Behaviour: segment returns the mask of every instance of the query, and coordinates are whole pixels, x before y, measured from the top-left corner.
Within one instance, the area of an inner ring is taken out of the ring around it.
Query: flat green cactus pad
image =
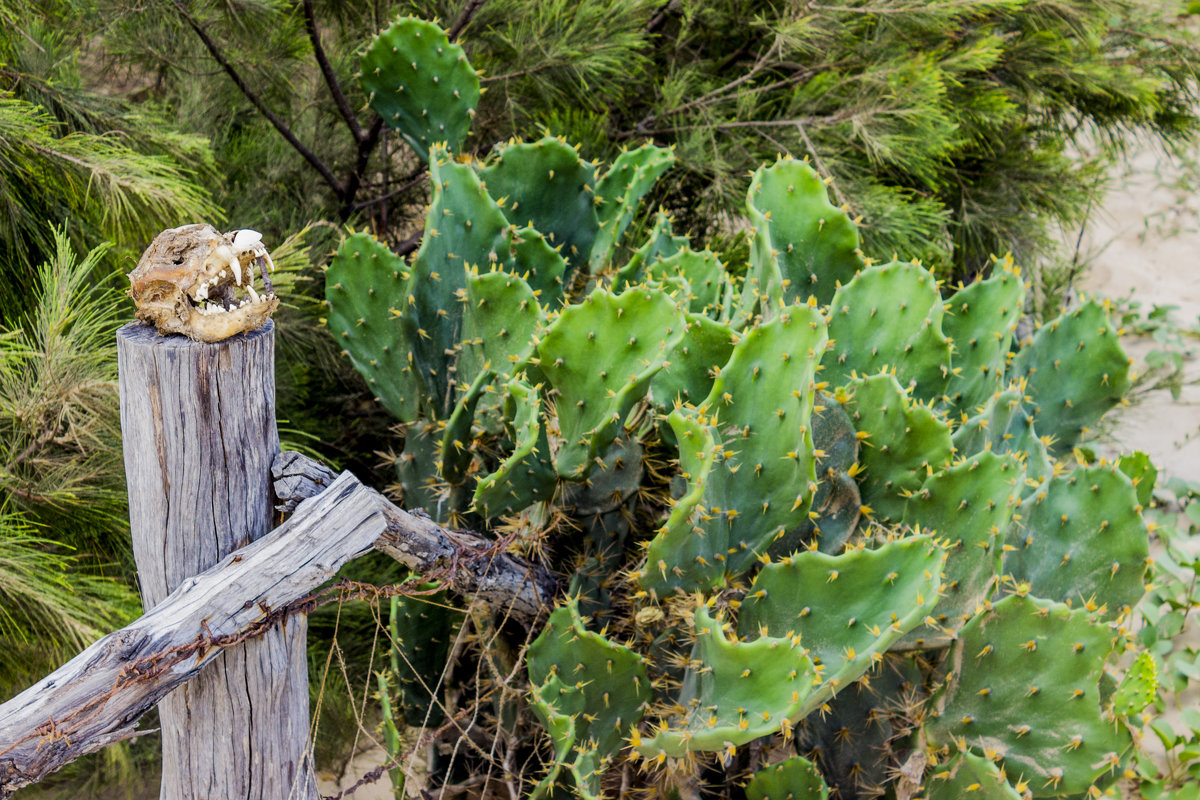
[[[691,662],[703,665],[687,671],[676,705],[680,715],[656,729],[652,737],[634,742],[636,749],[646,758],[682,756],[687,753],[701,751],[720,752],[789,726],[791,720],[807,715],[810,709],[806,704],[816,679],[812,663],[795,637],[775,638],[764,636],[750,643],[729,640],[723,631],[723,624],[710,616],[704,607],[696,609],[694,623],[696,639]]]
[[[886,369],[896,376],[901,385],[923,400],[940,400],[945,391],[950,374],[951,350],[949,341],[942,332],[942,301],[933,275],[919,265],[897,261],[863,270],[849,282],[837,289],[829,306],[831,346],[824,360],[823,378],[835,387],[847,383],[852,375],[870,375]]]
[[[372,106],[384,121],[399,133],[423,160],[429,160],[432,147],[437,143],[446,143],[450,152],[457,152],[465,139],[480,95],[479,79],[460,46],[449,42],[446,33],[434,23],[412,18],[400,18],[374,39],[362,57],[360,82]]]
[[[993,395],[1000,390],[1015,329],[1022,312],[1025,295],[1024,283],[1010,261],[1004,259],[995,265],[992,277],[959,289],[946,301],[946,313],[942,320],[942,330],[951,340],[954,350],[952,358],[953,370],[946,391],[947,400],[955,411],[972,414]]]
[[[488,166],[480,171],[480,177],[492,197],[504,200],[503,207],[506,217],[515,225],[532,227],[545,236],[551,247],[556,248],[573,269],[587,262],[600,229],[596,207],[596,167],[580,158],[575,148],[554,137],[544,137],[528,143],[510,143],[498,149]]]
[[[650,381],[661,368],[669,354],[685,333],[684,316],[667,294],[657,289],[632,288],[617,296],[600,289],[592,292],[583,303],[566,307],[548,329],[537,348],[540,369],[559,394],[556,406],[563,442],[555,463],[560,476],[578,481],[585,478],[594,460],[616,437],[633,404],[646,393]]]
[[[968,751],[956,754],[947,763],[936,768],[928,781],[925,796],[928,800],[958,800],[965,797],[974,800],[1020,800],[1025,796],[1010,783],[1005,771],[988,759]],[[1027,788],[1023,780],[1022,788]],[[1013,776],[1019,781],[1020,776]]]
[[[576,604],[572,599],[555,610],[541,633],[528,650],[527,659],[534,711],[550,733],[555,752],[555,760],[550,773],[534,792],[538,797],[553,787],[564,770],[569,772],[579,796],[585,798],[599,798],[603,776],[640,719],[650,698],[650,687],[643,658],[633,651],[608,641],[604,636],[586,630]]]
[[[907,501],[903,522],[944,541],[948,549],[941,596],[931,615],[937,628],[922,627],[910,633],[904,642],[918,648],[944,645],[997,589],[1002,550],[1018,504],[1025,473],[1014,456],[983,452],[931,475]]]
[[[747,285],[757,290],[770,313],[780,305],[805,300],[811,295],[822,305],[830,302],[839,283],[847,283],[866,265],[860,252],[857,229],[847,214],[830,204],[825,183],[808,164],[794,159],[786,159],[755,171],[747,196],[747,211],[754,235],[751,252],[751,268]]]
[[[752,776],[746,786],[747,800],[827,800],[829,791],[817,767],[810,761],[802,757],[794,757],[760,770]]]
[[[758,573],[742,604],[738,622],[740,636],[798,637],[816,665],[822,688],[816,696],[821,702],[865,673],[892,645],[926,618],[937,602],[946,552],[929,537],[923,536],[888,543],[875,550],[851,551],[835,557],[812,550],[767,565]]]
[[[1012,594],[972,619],[962,630],[946,662],[954,667],[942,689],[933,696],[924,730],[929,743],[999,757],[1007,775],[1022,776],[1035,796],[1065,795],[1083,792],[1104,774],[1117,768],[1131,738],[1120,725],[1102,714],[1098,684],[1113,643],[1108,627],[1092,623],[1086,611],[1069,609],[1063,604]]]
[[[843,403],[862,439],[860,461],[864,469],[861,487],[862,501],[878,515],[897,521],[902,519],[907,496],[918,489],[928,475],[948,464],[953,449],[948,424],[931,408],[914,402],[901,387],[893,374],[880,374],[852,381],[847,387],[848,392],[837,396]]]
[[[1066,603],[1070,607],[1096,609],[1108,619],[1135,605],[1144,594],[1149,535],[1135,491],[1129,478],[1113,466],[1080,467],[1050,479],[1025,500],[1021,508],[1022,525],[1009,534],[1010,547],[1002,567],[1016,580],[1030,583],[1033,594]]]
[[[1120,402],[1129,385],[1129,361],[1109,320],[1107,311],[1096,302],[1088,302],[1044,325],[1027,345],[1022,347],[1013,363],[1013,376],[1025,379],[1036,410],[1034,416],[1039,432],[1052,438],[1051,450],[1056,453],[1067,453],[1106,412]]]
[[[674,164],[675,156],[671,149],[646,144],[636,149],[623,151],[598,183],[596,189],[600,230],[595,240],[590,258],[591,272],[598,273],[606,265],[615,247],[628,227],[642,200],[666,170]]]
[[[412,359],[409,341],[399,319],[406,311],[409,292],[409,273],[407,265],[388,248],[367,233],[351,234],[342,244],[325,273],[325,292],[328,311],[326,323],[334,337],[384,407],[401,421],[410,422],[417,418],[428,390]]]

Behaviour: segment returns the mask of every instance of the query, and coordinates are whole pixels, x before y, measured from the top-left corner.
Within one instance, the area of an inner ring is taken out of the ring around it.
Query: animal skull
[[[161,334],[180,333],[198,341],[215,342],[263,325],[279,304],[266,270],[274,270],[273,260],[261,242],[261,233],[245,229],[222,234],[210,225],[192,224],[163,231],[155,238],[129,276],[131,283],[130,293],[137,309],[137,318],[154,324]],[[255,268],[263,280],[263,294],[255,289]]]

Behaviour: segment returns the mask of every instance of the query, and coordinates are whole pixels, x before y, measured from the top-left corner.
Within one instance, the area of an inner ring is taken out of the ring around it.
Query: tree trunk
[[[152,327],[135,322],[118,331],[121,416],[133,543],[144,604],[148,612],[186,579],[203,572],[231,552],[265,535],[272,527],[271,462],[279,448],[274,414],[273,323],[211,345],[176,336],[161,337]],[[225,650],[211,667],[165,697],[159,705],[163,745],[163,800],[286,800],[314,800],[317,796],[310,755],[305,620],[297,615],[261,637]]]

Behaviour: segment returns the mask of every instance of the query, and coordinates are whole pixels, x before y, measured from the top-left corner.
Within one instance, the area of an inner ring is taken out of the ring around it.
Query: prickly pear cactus
[[[367,234],[356,233],[346,239],[325,272],[327,323],[335,339],[385,408],[402,421],[414,421],[421,411],[426,390],[424,381],[417,371],[408,340],[397,319],[406,312],[410,275],[408,266],[388,248]]]
[[[956,632],[998,588],[1002,551],[1019,502],[1024,472],[1015,456],[983,452],[933,474],[907,499],[903,520],[905,524],[945,540],[948,552],[941,595],[927,626],[912,632],[907,640],[920,649],[947,644]]]
[[[779,305],[806,300],[811,294],[823,305],[830,302],[839,283],[848,283],[865,265],[856,228],[846,212],[831,205],[825,183],[806,162],[786,159],[758,170],[752,178],[747,197],[747,211],[754,235],[751,254],[752,271],[748,276],[748,289],[760,296],[763,310],[771,314]]]
[[[919,488],[928,475],[947,464],[953,448],[949,426],[935,411],[914,401],[903,389],[894,375],[884,373],[850,381],[845,392],[836,397],[848,412],[862,441],[860,457],[865,477],[861,485],[863,502],[876,513],[894,520],[902,519],[907,496]]]
[[[1026,288],[1010,258],[995,263],[992,277],[959,289],[946,300],[946,312],[942,320],[942,329],[953,344],[953,369],[946,391],[947,400],[952,408],[962,413],[972,414],[1001,388],[1014,333],[1022,311]]]
[[[1129,478],[1113,466],[1082,467],[1054,477],[1037,489],[1021,506],[1022,525],[1009,532],[1009,550],[1004,560],[1004,571],[1018,581],[1027,582],[1035,595],[1100,612],[1103,617],[1113,617],[1129,610],[1145,593],[1145,573],[1149,554],[1148,533],[1135,490]]]
[[[572,270],[586,263],[601,227],[597,211],[595,166],[579,157],[576,149],[553,137],[545,137],[530,143],[512,142],[499,149],[494,160],[480,172],[480,178],[492,197],[505,198],[504,213],[513,224],[527,225],[543,234],[550,245],[560,253]],[[570,281],[569,273],[564,279]]]
[[[818,694],[821,702],[862,675],[896,642],[925,619],[937,603],[947,553],[929,537],[920,536],[888,543],[876,550],[849,551],[837,557],[810,551],[765,566],[757,575],[744,600],[738,624],[740,635],[798,636],[817,665],[821,684]]]
[[[812,709],[809,700],[815,684],[819,683],[815,666],[796,636],[773,637],[764,635],[751,642],[732,641],[726,635],[723,623],[711,617],[704,607],[696,608],[694,621],[695,641],[691,659],[701,667],[687,672],[675,706],[680,712],[677,718],[665,721],[650,739],[634,738],[634,746],[645,759],[657,759],[681,756],[690,752],[722,752],[781,729],[788,729],[794,718],[806,716]]]
[[[753,173],[748,194],[749,264],[679,235],[665,210],[634,226],[642,200],[675,158],[667,149],[634,145],[605,170],[557,138],[507,142],[485,155],[462,152],[479,83],[463,52],[431,24],[401,19],[366,48],[363,81],[370,102],[430,163],[431,196],[421,247],[409,264],[365,233],[349,235],[325,273],[329,330],[383,405],[403,423],[404,447],[396,465],[403,501],[452,526],[475,529],[552,572],[569,597],[528,628],[474,609],[448,671],[439,623],[403,617],[393,639],[438,642],[411,678],[445,674],[446,724],[436,729],[428,700],[398,694],[398,668],[382,673],[386,742],[397,749],[405,715],[442,751],[451,735],[463,741],[437,786],[491,774],[518,795],[555,797],[700,796],[746,779],[750,798],[849,796],[1071,795],[1114,779],[1130,741],[1126,729],[1155,698],[1154,662],[1106,660],[1144,588],[1148,532],[1141,515],[1155,481],[1144,457],[1080,467],[1072,452],[1127,389],[1127,362],[1103,306],[1087,302],[1014,344],[1025,288],[1014,264],[997,259],[988,278],[958,289],[940,286],[927,269],[902,260],[868,267],[853,220],[830,202],[823,182],[805,163],[786,159]],[[623,241],[629,230],[650,230],[643,241]]]
[[[539,368],[559,395],[556,405],[563,441],[554,463],[561,477],[583,480],[591,468],[594,459],[614,440],[634,403],[646,394],[651,378],[661,369],[669,353],[685,334],[685,321],[681,311],[663,291],[632,288],[617,296],[602,290],[591,293],[583,303],[566,308],[550,326],[538,346]]]
[[[826,379],[833,385],[843,385],[854,375],[871,375],[884,370],[892,371],[902,386],[919,398],[937,401],[944,393],[950,376],[951,346],[942,331],[942,301],[933,275],[919,265],[903,262],[893,262],[864,270],[836,291],[831,302],[829,332],[833,343],[824,361]]]
[[[1014,375],[1024,379],[1034,404],[1034,419],[1042,435],[1052,437],[1051,450],[1056,453],[1067,453],[1104,413],[1119,403],[1128,387],[1129,360],[1120,346],[1117,335],[1104,308],[1096,302],[1088,302],[1044,325],[1018,353],[1013,365]]]
[[[1014,786],[1003,769],[987,758],[966,751],[956,754],[945,764],[938,767],[930,779],[926,796],[930,800],[956,800],[963,797],[977,798],[981,800],[1022,800],[1030,785],[1018,776],[1013,776],[1018,785]]]
[[[1010,595],[974,617],[961,632],[950,653],[948,663],[955,666],[934,698],[923,732],[930,747],[968,751],[1000,759],[1006,774],[1023,777],[1034,796],[1067,795],[1086,791],[1096,781],[1118,769],[1131,737],[1114,719],[1104,717],[1098,685],[1113,642],[1108,628],[1090,621],[1087,611],[1024,595]]]
[[[580,798],[598,798],[604,774],[641,718],[650,697],[649,681],[642,658],[630,649],[611,643],[601,635],[587,631],[574,602],[568,602],[554,612],[527,654],[533,708],[549,732],[554,746],[554,762],[533,795],[541,797],[566,777]]]
[[[446,33],[434,23],[412,18],[401,18],[378,35],[363,55],[360,81],[371,105],[384,121],[399,133],[422,159],[429,160],[431,147],[438,142],[446,143],[450,151],[457,152],[465,139],[480,96],[479,79],[460,46],[449,42]]]
[[[624,150],[597,184],[596,197],[598,204],[599,231],[590,254],[590,265],[593,273],[600,271],[608,261],[614,248],[628,227],[642,199],[666,170],[674,164],[675,158],[672,150],[651,145],[644,145],[632,150]]]
[[[827,800],[829,791],[817,767],[810,761],[802,757],[794,757],[765,768],[754,774],[746,785],[746,795],[749,800],[804,800],[809,797],[813,800]]]

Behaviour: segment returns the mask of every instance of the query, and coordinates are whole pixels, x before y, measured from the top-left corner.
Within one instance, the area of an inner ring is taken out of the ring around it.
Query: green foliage
[[[117,400],[116,359],[111,343],[122,311],[118,294],[93,283],[105,247],[78,259],[64,232],[55,232],[56,253],[37,272],[32,304],[0,332],[0,537],[5,541],[0,587],[0,685],[6,696],[33,682],[82,647],[136,615],[139,605],[134,586],[113,575],[131,574]]]
[[[438,184],[415,267],[423,277],[384,293],[369,281],[362,236],[348,237],[336,270],[361,269],[329,292],[333,331],[350,330],[363,376],[379,378],[372,365],[371,318],[354,303],[368,303],[375,316],[398,302],[400,329],[431,397],[410,413],[405,450],[397,465],[408,504],[436,509],[437,516],[483,527],[542,560],[571,588],[527,653],[531,709],[550,735],[537,795],[599,797],[627,759],[643,760],[649,779],[672,784],[668,760],[728,765],[747,742],[788,742],[794,735],[798,753],[829,753],[813,762],[830,785],[853,792],[886,785],[898,774],[900,753],[917,753],[941,783],[931,791],[953,791],[964,780],[1002,794],[1020,791],[1004,781],[1023,772],[1039,775],[1038,793],[1083,792],[1121,764],[1129,740],[1123,726],[1147,690],[1136,671],[1117,695],[1121,710],[1115,717],[1100,674],[1114,642],[1110,624],[1124,624],[1143,593],[1148,532],[1131,478],[1153,482],[1152,466],[1135,458],[1123,466],[1079,466],[1055,459],[1034,426],[1082,435],[1112,403],[1095,399],[1095,385],[1072,388],[1039,377],[1070,338],[1079,375],[1125,363],[1098,305],[1046,324],[1045,331],[1009,355],[1025,285],[1009,262],[991,278],[943,295],[934,275],[916,263],[860,261],[854,224],[843,215],[837,229],[819,221],[831,213],[820,182],[808,181],[809,202],[768,208],[767,191],[791,191],[775,183],[812,171],[787,160],[759,173],[763,191],[749,197],[757,241],[743,280],[717,256],[674,239],[669,218],[661,212],[645,227],[649,241],[614,250],[609,240],[633,212],[627,207],[649,189],[662,151],[632,149],[592,187],[594,170],[558,139],[506,144],[484,162],[450,162],[435,147],[431,164]],[[834,286],[829,304],[787,293],[798,269],[824,270],[831,247],[857,269],[817,278]],[[515,248],[517,224],[527,225],[519,240],[566,247],[568,258],[522,259]],[[1021,713],[1032,715],[1046,731],[1017,730]],[[359,286],[357,298],[343,297],[341,287]],[[1074,415],[1053,411],[1069,399]],[[999,757],[1008,770],[978,760]]]
[[[444,31],[436,25],[422,20],[409,18],[398,20],[377,36],[362,57],[360,84],[372,107],[384,121],[397,131],[422,159],[429,160],[431,147],[436,143],[445,143],[449,152],[458,152],[466,135],[480,95],[479,79],[468,63],[461,46],[450,43]]]
[[[555,610],[528,652],[529,673],[534,695],[533,706],[540,720],[551,732],[556,755],[554,767],[535,792],[538,797],[558,781],[561,769],[569,772],[579,797],[594,798],[599,796],[602,779],[622,741],[640,720],[650,695],[648,678],[643,660],[635,651],[609,643],[604,637],[586,630],[575,603],[569,602]]]
[[[932,745],[1001,758],[1006,773],[1025,776],[1030,791],[1039,796],[1084,792],[1096,780],[1117,768],[1130,741],[1128,733],[1102,710],[1099,683],[1112,643],[1108,628],[1089,619],[1087,612],[1022,595],[1013,595],[1003,599],[965,625],[948,658],[956,668],[932,699],[932,720],[923,727]],[[971,662],[976,668],[956,667]]]
[[[802,757],[794,757],[761,770],[753,775],[746,786],[746,793],[749,800],[801,800],[805,798],[816,798],[823,800],[828,797],[828,789],[819,771],[813,763]]]

